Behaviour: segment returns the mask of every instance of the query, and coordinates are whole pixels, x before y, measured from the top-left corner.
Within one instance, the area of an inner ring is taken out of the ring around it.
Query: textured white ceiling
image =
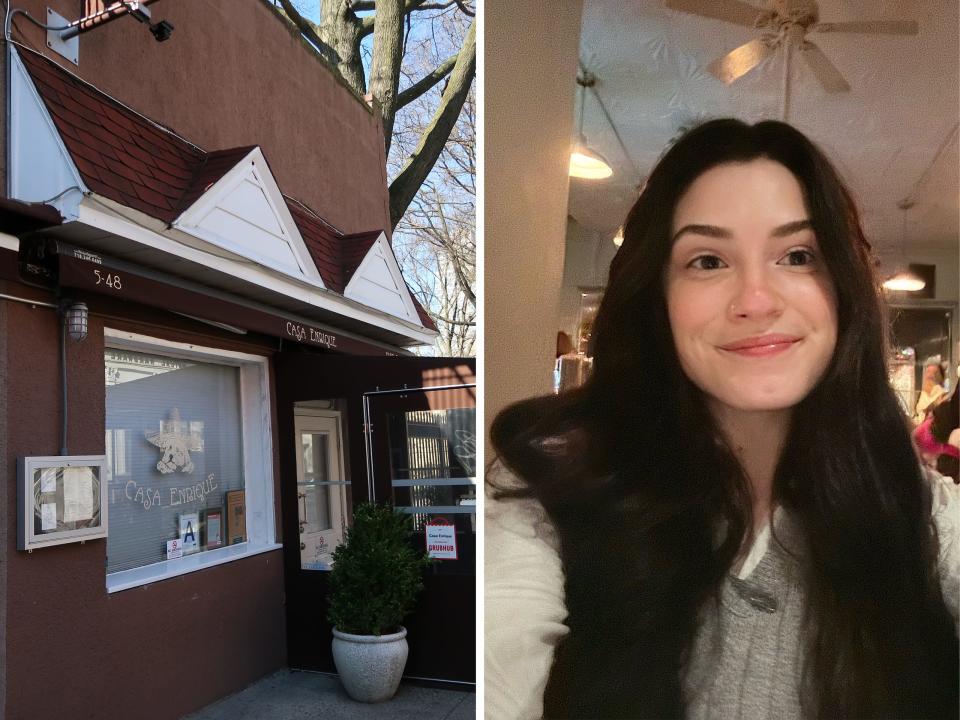
[[[920,0],[913,2],[857,0],[820,0],[820,22],[917,19],[921,31],[915,36],[813,33],[809,35],[846,78],[852,91],[828,95],[801,59],[793,61],[789,120],[818,143],[834,161],[858,200],[868,238],[880,254],[892,252],[902,240],[904,217],[896,202],[910,194],[958,123],[960,76],[958,0]],[[581,44],[581,63],[597,77],[596,88],[624,144],[622,148],[594,98],[588,93],[583,127],[590,146],[604,155],[614,167],[614,177],[601,181],[571,180],[569,213],[584,227],[612,235],[624,218],[640,185],[669,141],[681,127],[705,118],[730,116],[752,121],[780,116],[784,56],[781,50],[727,88],[705,70],[710,61],[759,36],[757,30],[665,9],[661,0],[585,0]],[[956,250],[960,236],[960,158],[956,132],[917,193],[917,203],[907,216],[909,245],[918,250]]]

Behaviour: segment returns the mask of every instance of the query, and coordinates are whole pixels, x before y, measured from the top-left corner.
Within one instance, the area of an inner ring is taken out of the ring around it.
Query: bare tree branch
[[[450,74],[457,60],[457,56],[455,55],[448,58],[430,73],[400,93],[397,97],[397,109],[402,108],[428,91],[448,75]]]
[[[458,7],[462,12],[470,17],[475,17],[476,13],[473,9],[469,8],[462,0],[455,0]]]
[[[405,14],[416,10],[445,9],[457,4],[462,11],[472,17],[475,14],[460,0],[453,0],[443,3],[426,3],[426,0],[407,0],[404,9]],[[377,5],[374,0],[355,0],[349,4],[351,8],[354,12],[359,12],[372,11],[376,9]]]
[[[473,321],[462,321],[449,318],[442,316],[444,315],[437,314],[432,317],[436,320],[439,320],[449,325],[460,326],[475,327],[477,322]]]
[[[395,227],[440,155],[464,104],[475,74],[476,58],[476,43],[475,38],[476,20],[471,25],[438,107],[429,126],[422,135],[417,147],[403,169],[390,186],[390,204],[391,228]]]
[[[361,37],[366,37],[375,31],[375,15],[371,15],[360,18],[360,29]]]
[[[403,14],[408,14],[414,11],[425,10],[442,10],[457,5],[462,5],[456,0],[444,3],[428,3],[424,0],[406,0],[403,9]],[[375,31],[376,15],[368,15],[360,19],[360,26],[362,37],[366,37]],[[353,12],[371,11],[377,9],[377,3],[372,0],[358,0],[348,5]],[[461,6],[464,13],[473,16],[469,9]]]
[[[289,0],[279,0],[281,6],[284,12],[287,16],[307,39],[316,46],[321,55],[334,67],[338,66],[339,60],[334,49],[321,39],[319,35],[317,26],[304,18]]]
[[[455,0],[451,0],[450,2],[442,3],[412,3],[408,2],[407,13],[416,10],[441,10],[449,8],[456,4],[459,5]]]

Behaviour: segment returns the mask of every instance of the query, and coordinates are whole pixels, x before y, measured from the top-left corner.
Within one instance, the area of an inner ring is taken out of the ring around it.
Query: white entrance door
[[[343,472],[343,453],[340,414],[334,411],[306,410],[295,415],[295,433],[297,445],[297,488],[301,557],[301,569],[324,570],[330,568],[333,550],[342,542],[347,519],[346,479]]]

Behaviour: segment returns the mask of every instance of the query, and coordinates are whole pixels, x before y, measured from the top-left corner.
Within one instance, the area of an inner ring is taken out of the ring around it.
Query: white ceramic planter
[[[332,646],[333,658],[342,683],[349,696],[359,702],[375,703],[390,699],[395,693],[399,685],[408,655],[407,632],[405,628],[394,634],[377,636],[344,633],[334,628]]]

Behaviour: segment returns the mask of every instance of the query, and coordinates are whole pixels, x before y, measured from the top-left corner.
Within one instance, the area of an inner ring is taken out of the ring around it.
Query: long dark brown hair
[[[931,520],[931,494],[914,454],[906,422],[888,382],[885,364],[886,316],[855,204],[830,162],[804,135],[788,125],[768,120],[751,126],[736,120],[715,120],[689,131],[662,157],[629,215],[593,331],[594,373],[584,387],[568,393],[523,401],[506,409],[492,422],[491,439],[501,462],[526,483],[519,489],[502,489],[500,495],[537,497],[559,532],[570,632],[558,646],[544,699],[546,717],[604,718],[677,717],[684,713],[681,679],[704,603],[716,596],[752,524],[749,482],[705,404],[704,395],[681,372],[666,311],[664,274],[671,250],[670,229],[677,201],[696,178],[715,166],[766,157],[787,167],[800,183],[814,233],[835,288],[839,337],[831,363],[815,388],[796,408],[775,475],[774,498],[795,520],[807,544],[804,700],[805,714],[824,717],[956,717],[958,702],[958,648],[953,620],[945,605],[936,568],[937,538]],[[728,527],[723,544],[716,546],[716,528]]]

